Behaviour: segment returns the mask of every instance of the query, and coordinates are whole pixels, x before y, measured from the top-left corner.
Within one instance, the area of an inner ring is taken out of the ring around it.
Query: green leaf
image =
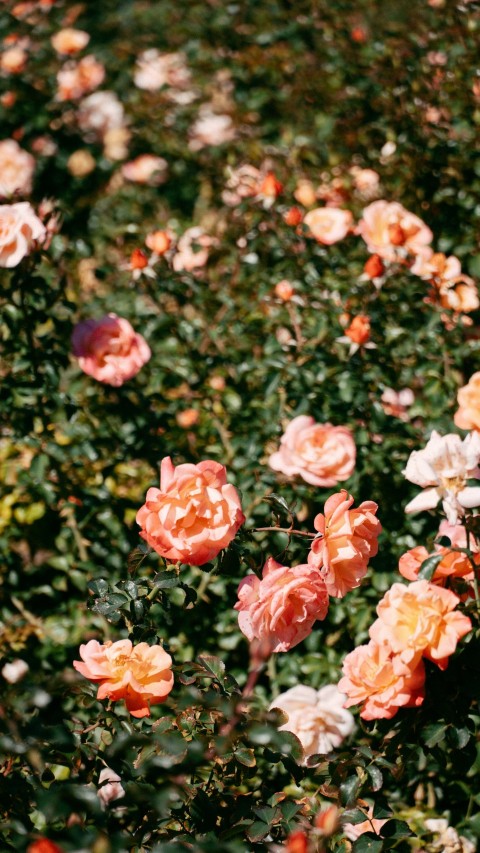
[[[218,657],[210,655],[198,655],[198,661],[204,669],[209,675],[222,683],[225,675],[225,664]]]
[[[380,853],[383,849],[383,840],[373,833],[367,832],[361,835],[353,844],[352,849],[352,853]]]
[[[249,828],[246,832],[248,839],[253,843],[261,841],[269,834],[270,829],[269,825],[261,821],[255,821]]]
[[[247,767],[256,767],[256,760],[253,748],[241,747],[236,749],[234,753],[235,759],[241,764]]]
[[[379,768],[374,765],[369,765],[366,769],[371,781],[371,787],[374,792],[381,790],[383,783],[383,775]]]
[[[447,729],[447,724],[439,722],[426,725],[422,731],[423,741],[427,747],[434,747],[444,740]]]
[[[153,583],[158,589],[164,589],[173,588],[179,586],[181,582],[177,575],[175,573],[166,571],[158,573],[154,576]]]
[[[91,594],[98,597],[103,597],[108,593],[109,589],[109,585],[107,581],[103,579],[98,579],[88,583],[88,589]]]
[[[444,554],[440,553],[441,554],[435,554],[430,556],[422,562],[418,574],[418,579],[430,581],[432,578],[438,565],[444,558]]]
[[[342,805],[348,808],[356,802],[361,785],[361,780],[356,774],[348,778],[340,787],[340,800]]]
[[[382,838],[399,839],[410,837],[414,835],[408,824],[402,820],[393,819],[387,821],[382,827],[381,832]]]

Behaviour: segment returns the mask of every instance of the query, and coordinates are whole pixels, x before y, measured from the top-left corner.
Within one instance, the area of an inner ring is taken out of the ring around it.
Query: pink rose
[[[316,486],[331,487],[349,478],[355,469],[356,450],[351,431],[345,427],[316,423],[313,417],[301,415],[291,421],[281,439],[280,449],[269,457],[269,467],[288,476],[300,475],[306,482]]]
[[[105,78],[105,69],[102,63],[97,60],[93,55],[89,55],[82,58],[79,62],[69,61],[61,68],[57,74],[58,91],[56,96],[58,100],[63,101],[67,100],[78,99],[98,88]]]
[[[376,254],[389,261],[395,261],[409,254],[418,255],[429,245],[433,238],[432,232],[420,218],[407,210],[400,203],[378,200],[367,206],[363,211],[363,216],[358,226],[358,232],[363,238],[370,252]]]
[[[160,488],[150,488],[147,493],[146,502],[137,513],[136,521],[142,528],[141,535],[156,552],[170,561],[180,561],[187,564],[200,566],[217,556],[221,550],[228,546],[245,520],[238,493],[234,486],[227,483],[225,466],[211,460],[202,461],[196,465],[188,463],[175,467],[167,456],[161,462]]]
[[[146,184],[157,186],[165,181],[167,176],[168,163],[164,158],[150,154],[143,154],[128,162],[122,166],[122,173],[124,178],[135,183]]]
[[[278,696],[270,705],[270,709],[278,708],[288,716],[288,721],[279,726],[279,730],[289,731],[296,735],[302,744],[305,756],[301,763],[305,763],[308,756],[315,754],[325,754],[340,746],[343,741],[354,729],[354,719],[351,713],[344,708],[345,695],[341,693],[336,685],[330,684],[316,690],[306,685],[298,684]]]
[[[376,514],[378,507],[373,501],[364,501],[356,508],[351,508],[354,500],[345,490],[332,496],[325,502],[324,514],[317,514],[313,525],[320,535],[313,543],[308,558],[308,563],[321,570],[330,596],[342,597],[350,590],[358,587],[367,570],[369,559],[377,554],[378,550],[377,540],[382,528]]]
[[[111,313],[98,320],[91,319],[81,322],[75,327],[72,337],[73,353],[78,359],[79,366],[85,373],[106,384],[118,387],[138,373],[142,367],[151,357],[151,350],[143,337],[135,332],[128,320]]]
[[[344,238],[351,230],[353,226],[353,218],[350,211],[333,207],[326,207],[322,208],[317,208],[308,212],[304,218],[304,223],[310,230],[312,236],[320,243],[326,245],[330,245]]]
[[[238,590],[239,600],[235,606],[239,613],[239,627],[250,642],[255,639],[268,642],[272,652],[284,652],[298,644],[310,634],[315,621],[324,619],[328,610],[328,593],[321,574],[314,566],[298,565],[290,568],[283,566],[270,557],[265,563],[261,580],[255,575],[249,575],[241,581]]]
[[[12,268],[18,265],[23,258],[28,255],[34,242],[42,240],[47,236],[45,227],[28,202],[20,202],[9,205],[0,205],[0,267],[7,268]]]
[[[32,186],[32,180],[35,167],[35,160],[31,154],[21,148],[15,140],[8,139],[0,142],[0,196],[10,196],[16,193],[27,195],[31,192]]]

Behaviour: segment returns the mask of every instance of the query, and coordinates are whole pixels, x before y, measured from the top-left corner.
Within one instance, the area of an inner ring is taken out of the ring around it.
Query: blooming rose
[[[28,58],[28,54],[26,50],[19,45],[15,44],[7,48],[0,56],[0,69],[7,74],[20,74],[25,68]]]
[[[161,462],[160,488],[149,488],[146,497],[146,502],[137,513],[136,521],[142,528],[141,535],[157,553],[171,561],[179,561],[191,565],[202,565],[217,556],[220,551],[228,546],[245,520],[238,493],[234,486],[227,483],[225,466],[211,460],[202,461],[196,465],[187,463],[174,466],[169,456]]]
[[[343,676],[338,685],[339,689],[348,696],[346,707],[362,703],[360,715],[363,719],[369,720],[385,718],[390,719],[395,715],[400,707],[420,706],[424,698],[424,687],[425,674],[423,661],[419,660],[413,669],[398,655],[393,655],[389,646],[385,644],[379,645],[372,640],[367,645],[360,646],[346,656],[343,666]]]
[[[99,786],[97,793],[101,803],[104,808],[109,805],[112,801],[125,797],[125,791],[121,783],[121,779],[110,767],[104,767],[100,773],[98,781]]]
[[[420,218],[408,211],[399,203],[380,200],[372,203],[364,209],[362,218],[358,226],[358,232],[363,238],[370,252],[376,254],[389,261],[394,261],[408,254],[418,255],[432,241],[433,235],[431,231]]]
[[[105,78],[105,69],[102,63],[97,60],[93,55],[88,55],[77,62],[67,62],[60,70],[57,74],[57,82],[58,86],[57,99],[61,101],[76,99],[80,98],[99,87]]]
[[[34,241],[39,241],[44,239],[46,235],[45,227],[28,202],[19,202],[11,205],[0,205],[0,267],[9,268],[17,266],[24,257],[29,254]]]
[[[441,307],[454,311],[456,313],[470,313],[478,309],[480,305],[480,301],[478,292],[478,288],[474,280],[470,277],[462,274],[458,278],[445,282],[438,289],[438,296]]]
[[[350,211],[333,207],[326,207],[322,208],[317,208],[308,212],[304,218],[305,225],[309,228],[312,235],[319,243],[326,245],[330,245],[344,238],[352,228],[353,224],[353,217]]]
[[[92,639],[85,645],[80,645],[80,655],[82,661],[73,661],[74,668],[90,681],[99,682],[97,700],[108,698],[112,701],[123,699],[129,712],[135,717],[150,716],[150,705],[161,703],[168,696],[173,686],[173,675],[171,671],[172,659],[160,645],[149,646],[145,641],[133,646],[131,640],[108,641],[103,645]]]
[[[451,546],[447,547],[436,544],[434,553],[443,555],[442,559],[438,564],[431,579],[432,583],[445,586],[448,577],[463,578],[467,581],[473,580],[473,573],[472,566],[467,555],[460,551],[455,551],[451,548],[467,548],[467,539],[465,527],[461,524],[451,525],[445,520],[439,526],[438,536],[447,536],[451,542]],[[399,571],[407,580],[416,581],[422,564],[430,555],[425,547],[419,546],[408,551],[399,558]],[[470,543],[471,551],[478,551],[476,544]],[[474,561],[480,564],[480,554]]]
[[[258,195],[262,181],[262,172],[253,165],[245,164],[235,169],[229,168],[227,172],[228,179],[224,190],[222,193],[222,199],[224,203],[232,207],[240,204],[243,199]]]
[[[143,154],[128,162],[122,166],[122,175],[128,180],[137,183],[155,185],[162,183],[166,180],[168,164],[164,158],[150,154]]]
[[[0,142],[0,196],[10,196],[17,192],[24,195],[30,194],[32,187],[32,180],[35,167],[35,159],[26,151],[21,148],[15,140],[8,139]]]
[[[185,54],[180,52],[161,54],[155,49],[148,49],[138,56],[134,78],[134,83],[138,88],[153,92],[164,86],[169,86],[177,88],[187,88],[191,82],[191,74],[187,67]]]
[[[456,426],[462,429],[475,429],[480,431],[480,372],[477,372],[472,375],[467,385],[461,388],[458,393],[457,397],[459,408],[454,416],[454,421]]]
[[[348,327],[345,331],[345,335],[354,343],[355,343],[361,346],[369,341],[370,337],[370,320],[368,316],[364,315],[356,315],[353,319]]]
[[[460,599],[451,591],[435,585],[425,580],[418,580],[406,586],[399,583],[394,583],[377,606],[378,619],[374,622],[369,631],[371,639],[376,643],[386,645],[395,654],[399,654],[403,661],[409,665],[414,666],[422,655],[438,665],[442,669],[447,668],[449,656],[455,651],[457,643],[472,627],[470,619],[461,613],[454,611]]]
[[[328,593],[321,573],[311,565],[299,565],[292,567],[283,566],[270,557],[265,563],[261,580],[255,575],[249,575],[241,581],[238,590],[239,600],[235,606],[239,613],[239,628],[251,642],[255,639],[268,642],[272,652],[284,652],[298,644],[310,634],[315,621],[324,619],[328,610]]]
[[[442,253],[434,253],[430,247],[425,247],[417,256],[414,263],[411,268],[411,272],[425,280],[443,283],[454,280],[461,275],[461,264],[458,258],[451,256],[447,257]]]
[[[377,540],[382,528],[376,514],[378,507],[373,501],[364,501],[356,509],[352,507],[354,499],[346,490],[342,490],[325,501],[324,514],[319,514],[315,517],[314,526],[320,536],[313,541],[307,563],[321,569],[329,595],[342,598],[351,589],[358,587],[367,570],[369,559],[377,554],[378,550]]]
[[[398,418],[404,421],[408,421],[409,417],[408,408],[414,404],[414,394],[412,390],[408,388],[402,389],[398,392],[390,388],[385,388],[381,396],[381,403],[385,414]]]
[[[321,424],[316,423],[313,417],[301,415],[291,421],[281,439],[280,448],[268,458],[270,467],[288,476],[300,475],[308,484],[324,487],[331,487],[349,478],[355,469],[356,449],[351,432],[347,427],[335,426],[329,423]]]
[[[84,31],[72,28],[63,28],[52,36],[51,41],[52,45],[57,53],[65,55],[72,55],[83,49],[88,43],[90,39],[90,35]]]
[[[189,136],[190,137],[189,146],[191,150],[196,151],[200,150],[206,146],[216,146],[235,139],[236,131],[232,120],[230,116],[226,114],[215,114],[208,104],[201,108],[197,119],[190,129]]]
[[[279,727],[279,730],[289,731],[296,735],[302,744],[304,752],[303,764],[310,755],[328,753],[340,745],[343,741],[354,730],[354,719],[351,713],[344,708],[345,695],[341,693],[336,685],[327,685],[317,691],[305,685],[297,685],[280,695],[271,703],[270,708],[278,708],[288,716],[288,721]]]
[[[480,477],[479,463],[480,459],[480,436],[478,432],[471,433],[462,441],[459,435],[451,434],[442,436],[434,430],[427,444],[423,450],[412,452],[403,473],[407,479],[425,489],[404,507],[407,513],[415,512],[435,508],[441,499],[448,522],[455,524],[460,516],[464,515],[465,508],[471,508],[480,505],[480,487],[467,487],[467,479]]]
[[[73,353],[78,359],[80,368],[86,373],[103,383],[118,387],[138,373],[141,368],[151,357],[150,348],[142,336],[135,332],[128,320],[119,317],[115,314],[111,313],[98,320],[91,319],[81,322],[75,327],[72,337]]]

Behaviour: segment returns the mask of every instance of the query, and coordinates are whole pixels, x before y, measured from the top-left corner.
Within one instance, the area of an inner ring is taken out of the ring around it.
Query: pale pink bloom
[[[348,696],[346,707],[361,704],[360,716],[364,719],[369,720],[386,718],[391,719],[398,711],[399,707],[417,707],[423,703],[425,673],[423,661],[418,660],[413,668],[404,661],[400,655],[394,655],[388,645],[371,641],[366,645],[359,646],[346,656],[343,665],[343,676],[338,685],[339,689]]]
[[[171,562],[179,561],[191,565],[202,565],[213,559],[228,546],[245,520],[238,493],[235,487],[227,482],[225,466],[211,460],[203,461],[195,465],[187,463],[174,466],[169,456],[161,462],[160,488],[149,488],[146,497],[146,502],[137,513],[136,519],[142,530],[140,534],[156,552]]]
[[[466,838],[458,835],[457,831],[453,827],[449,826],[447,819],[427,819],[424,824],[426,829],[438,836],[427,846],[430,853],[476,853],[478,847]]]
[[[364,196],[373,196],[377,193],[380,183],[380,177],[378,173],[371,169],[354,167],[350,170],[353,177],[355,189]]]
[[[193,272],[205,266],[208,260],[210,247],[214,244],[213,238],[205,233],[201,227],[197,226],[193,226],[185,231],[179,239],[176,247],[176,251],[172,261],[173,269],[178,272],[182,271]]]
[[[410,418],[408,410],[414,403],[414,396],[413,391],[409,388],[402,389],[398,392],[390,388],[385,388],[381,396],[381,403],[385,414],[401,419],[403,421],[408,421]]]
[[[72,55],[80,51],[87,45],[90,40],[90,36],[87,32],[68,27],[60,30],[51,37],[51,43],[57,53],[65,55]]]
[[[467,385],[461,388],[458,392],[457,398],[459,407],[454,416],[454,422],[456,426],[462,429],[472,429],[480,431],[480,372],[476,372],[471,377]]]
[[[143,154],[128,162],[122,166],[122,173],[123,177],[132,182],[156,186],[166,181],[168,164],[164,158],[150,154]]]
[[[345,695],[341,693],[336,685],[330,684],[317,690],[305,685],[297,685],[278,696],[270,705],[270,709],[278,708],[288,716],[288,721],[280,726],[279,729],[291,732],[299,738],[304,751],[304,757],[301,763],[305,764],[308,757],[315,754],[326,754],[340,746],[343,741],[354,729],[355,725],[353,715],[344,708]]]
[[[4,665],[1,671],[3,678],[10,684],[15,684],[23,679],[26,674],[29,670],[28,664],[22,659],[14,659],[14,660]]]
[[[85,373],[106,384],[118,387],[138,373],[151,356],[150,348],[142,336],[135,332],[128,320],[119,317],[113,312],[97,320],[91,319],[81,322],[75,327],[72,337],[73,353],[78,359],[79,366]]]
[[[80,60],[78,63],[72,61],[65,64],[57,74],[57,82],[58,86],[57,95],[57,99],[61,101],[78,99],[91,92],[100,86],[105,77],[105,69],[102,63],[97,60],[93,55],[88,55]]]
[[[366,832],[372,832],[379,835],[381,830],[387,821],[387,819],[379,819],[373,818],[373,806],[370,805],[367,810],[367,818],[365,821],[358,824],[353,824],[348,822],[343,824],[343,833],[350,841],[354,841]]]
[[[91,133],[93,138],[98,138],[102,139],[108,131],[115,130],[123,127],[125,119],[123,106],[113,91],[105,91],[101,90],[94,93],[85,98],[80,102],[77,114],[78,124],[81,130],[88,133]]]
[[[446,669],[450,655],[454,653],[459,640],[472,629],[470,618],[455,610],[460,600],[453,592],[424,580],[419,580],[406,585],[394,583],[377,606],[378,619],[372,625],[369,632],[371,639],[378,644],[383,644],[401,657],[407,665],[415,666],[421,656],[428,658],[442,669]]]
[[[342,239],[352,230],[353,224],[353,217],[350,211],[339,208],[331,207],[325,207],[323,208],[317,208],[308,212],[304,218],[304,223],[310,231],[312,236],[320,243],[326,245],[331,245]]]
[[[474,487],[467,486],[467,478],[480,478],[480,433],[471,433],[462,440],[459,435],[451,434],[442,436],[434,430],[425,448],[411,453],[404,471],[405,478],[425,489],[406,505],[405,511],[409,513],[435,508],[440,500],[448,520],[451,524],[455,524],[460,516],[465,515],[465,509],[480,506],[480,486]]]
[[[0,196],[9,196],[19,193],[23,195],[27,195],[31,192],[32,186],[32,180],[35,167],[35,160],[32,155],[20,147],[16,141],[12,139],[8,139],[0,142]]]
[[[389,261],[395,261],[409,254],[417,255],[427,247],[433,238],[432,232],[420,218],[407,210],[399,203],[380,200],[374,202],[365,208],[361,219],[358,225],[358,232],[363,238],[370,252],[376,254]]]
[[[227,169],[228,180],[222,193],[222,199],[225,204],[233,207],[241,203],[242,199],[258,196],[263,179],[263,173],[253,165],[245,164],[235,169]]]
[[[24,257],[29,254],[35,241],[43,241],[46,236],[46,230],[44,225],[36,215],[29,202],[20,202],[14,204],[0,205],[0,268],[11,268],[17,266]]]
[[[172,659],[160,645],[149,646],[145,641],[134,646],[130,640],[126,639],[114,642],[108,641],[103,645],[92,639],[85,645],[80,645],[80,656],[83,661],[74,661],[73,665],[78,672],[91,681],[99,683],[97,699],[101,700],[107,698],[114,702],[124,698],[128,711],[135,717],[150,716],[150,706],[164,701],[173,688]]]
[[[230,141],[234,139],[236,135],[236,131],[231,117],[226,114],[215,114],[209,106],[206,105],[200,109],[198,117],[189,132],[189,148],[194,151],[200,150],[206,146],[216,146]]]
[[[186,65],[186,58],[184,53],[180,52],[161,54],[155,49],[148,49],[138,56],[134,77],[134,83],[138,88],[152,92],[156,91],[165,86],[184,89],[189,87],[191,83],[191,74]]]
[[[323,514],[319,514],[315,517],[314,526],[320,535],[313,541],[308,558],[308,563],[320,569],[324,578],[329,595],[342,598],[349,591],[359,586],[367,570],[369,559],[377,554],[378,550],[377,540],[382,528],[376,514],[378,507],[373,501],[364,501],[356,508],[352,507],[354,498],[342,489],[338,494],[333,495],[326,501]]]
[[[124,797],[125,795],[125,791],[121,783],[121,779],[110,767],[104,767],[99,774],[97,794],[103,807],[106,808],[111,802]]]
[[[271,455],[269,459],[270,467],[288,476],[299,475],[309,484],[328,488],[337,485],[337,483],[348,479],[355,469],[356,449],[352,434],[348,428],[327,423],[317,424],[312,416],[300,415],[291,421],[281,439],[280,449]]]
[[[239,613],[239,627],[249,641],[258,640],[268,643],[271,652],[285,652],[299,643],[311,633],[315,621],[324,619],[328,610],[328,595],[322,575],[315,567],[303,564],[292,567],[283,566],[270,556],[264,566],[261,580],[255,575],[249,575],[241,581],[238,590],[239,600],[235,606]]]
[[[467,548],[467,539],[465,527],[461,524],[451,525],[444,519],[439,526],[438,537],[447,536],[450,540],[452,546],[443,546],[435,544],[433,554],[443,554],[442,559],[436,567],[430,582],[445,587],[448,578],[462,578],[467,581],[473,580],[473,573],[472,566],[468,557],[464,552],[451,550],[457,548]],[[417,546],[401,556],[399,562],[399,570],[403,577],[411,581],[417,581],[421,565],[431,555],[424,546]],[[471,536],[470,549],[477,553],[478,549]],[[475,558],[476,562],[480,562],[480,556]]]

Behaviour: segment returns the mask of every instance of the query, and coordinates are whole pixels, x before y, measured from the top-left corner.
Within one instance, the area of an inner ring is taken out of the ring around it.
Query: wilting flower
[[[321,570],[329,595],[336,597],[342,597],[349,591],[359,586],[367,570],[369,559],[377,554],[378,550],[377,540],[382,528],[376,514],[378,507],[373,501],[363,501],[357,509],[352,507],[354,498],[343,489],[337,494],[333,495],[326,501],[323,514],[315,516],[314,525],[320,536],[313,541],[307,562]]]
[[[350,477],[355,467],[356,450],[351,431],[345,427],[316,423],[313,417],[301,415],[291,421],[281,439],[280,449],[271,455],[269,459],[270,467],[288,476],[300,475],[306,482],[316,486],[327,487],[334,486]]]
[[[72,337],[73,354],[77,357],[80,368],[86,373],[103,383],[118,387],[138,373],[141,368],[151,357],[150,348],[142,336],[135,332],[128,320],[119,317],[115,314],[111,313],[98,320],[91,319],[81,322],[75,327]]]
[[[455,524],[460,516],[465,514],[465,509],[480,506],[480,487],[471,487],[467,485],[467,479],[480,477],[479,463],[480,459],[480,436],[477,432],[471,433],[462,441],[459,435],[451,434],[442,436],[434,430],[424,450],[412,452],[403,473],[407,479],[425,489],[404,507],[407,513],[415,512],[435,508],[441,499],[448,522]]]
[[[283,566],[270,557],[264,565],[261,581],[256,575],[249,575],[241,581],[238,590],[239,600],[235,606],[239,613],[239,628],[250,641],[256,639],[268,643],[272,652],[285,652],[299,643],[311,633],[314,622],[325,618],[328,610],[328,593],[321,573],[311,565],[299,565],[292,567]]]
[[[135,717],[150,716],[150,706],[164,701],[173,688],[173,675],[171,671],[172,659],[160,645],[149,646],[146,642],[142,642],[134,646],[130,640],[126,639],[114,642],[108,641],[103,645],[92,639],[85,645],[80,645],[80,655],[82,661],[73,661],[74,668],[90,681],[99,683],[97,694],[99,700],[108,698],[112,701],[124,700],[128,711]]]
[[[187,564],[200,566],[217,556],[220,551],[228,546],[245,520],[238,493],[234,486],[227,483],[225,466],[209,459],[196,465],[187,463],[175,467],[167,456],[161,462],[160,488],[150,488],[147,493],[146,502],[137,513],[136,519],[142,530],[140,534],[157,553],[171,561],[180,561]]]
[[[84,31],[72,28],[63,28],[52,36],[51,41],[52,45],[57,53],[65,55],[72,55],[83,49],[88,43],[90,39],[90,35]]]
[[[385,645],[401,657],[404,662],[414,667],[422,655],[443,669],[447,668],[449,656],[455,651],[458,641],[471,630],[472,624],[469,618],[455,609],[460,600],[453,592],[424,580],[418,580],[407,586],[399,583],[394,583],[377,606],[378,619],[374,622],[369,631],[371,639],[376,643]]]
[[[408,421],[409,417],[408,408],[414,404],[414,396],[413,391],[409,388],[402,389],[397,392],[393,389],[386,387],[381,396],[381,403],[385,414],[398,418],[404,421]]]
[[[100,800],[103,807],[107,807],[111,802],[124,797],[125,795],[125,791],[121,783],[121,779],[110,767],[104,767],[99,775],[97,795]]]
[[[473,580],[473,571],[471,563],[467,555],[461,551],[456,551],[451,549],[459,548],[463,549],[467,547],[467,539],[465,527],[461,524],[451,525],[444,519],[439,526],[438,537],[447,536],[450,540],[452,546],[445,546],[435,543],[434,555],[430,554],[424,546],[418,546],[411,549],[401,556],[399,562],[399,571],[407,580],[416,581],[422,564],[429,556],[438,555],[443,555],[441,560],[436,567],[430,582],[444,587],[449,578],[462,578],[466,581]],[[470,542],[470,547],[473,552],[478,552],[478,548],[475,543]],[[480,563],[480,554],[474,557],[476,563]]]
[[[150,154],[143,154],[128,162],[122,166],[122,173],[123,177],[132,182],[156,186],[166,181],[168,164],[164,158]]]
[[[351,230],[353,226],[353,217],[350,211],[333,207],[326,207],[322,208],[317,208],[308,212],[304,218],[304,223],[310,231],[312,236],[320,243],[326,245],[330,245],[344,238]]]
[[[176,88],[188,88],[191,83],[191,74],[186,65],[186,57],[184,53],[180,52],[161,54],[155,49],[149,49],[140,54],[137,60],[134,76],[134,83],[138,88],[152,92],[156,91],[165,86]]]
[[[389,261],[395,261],[409,254],[416,255],[429,245],[433,237],[432,232],[420,218],[407,210],[399,203],[380,200],[374,202],[365,208],[361,220],[358,225],[358,232],[363,238],[370,252],[376,254]]]
[[[279,695],[270,705],[270,709],[278,708],[288,716],[288,721],[280,726],[278,730],[286,730],[296,735],[302,744],[304,752],[304,764],[309,756],[316,754],[326,754],[337,748],[354,729],[354,719],[351,713],[344,708],[345,695],[341,693],[336,685],[327,685],[318,690],[305,685],[298,685]]]
[[[102,63],[97,60],[93,55],[88,55],[80,60],[78,63],[72,61],[65,64],[57,74],[57,82],[58,86],[57,99],[61,101],[78,99],[99,87],[105,78],[105,69]]]
[[[457,397],[459,408],[454,416],[454,422],[456,426],[462,429],[474,429],[480,431],[480,372],[476,372],[471,377],[467,385],[461,388],[458,393]]]
[[[400,655],[394,655],[388,645],[371,641],[366,645],[359,646],[346,656],[343,666],[343,676],[338,685],[339,689],[348,696],[346,707],[362,704],[360,715],[363,719],[369,720],[385,718],[390,720],[397,712],[400,707],[420,706],[424,699],[424,687],[425,673],[423,661],[418,660],[413,668],[404,661]]]
[[[10,196],[16,193],[23,195],[30,194],[32,187],[32,180],[35,167],[35,160],[33,156],[21,148],[15,140],[11,139],[0,141],[0,196]]]
[[[36,215],[29,202],[20,202],[14,204],[0,205],[0,268],[12,268],[18,265],[23,258],[30,253],[35,241],[42,241],[46,236],[46,230],[44,225]]]

